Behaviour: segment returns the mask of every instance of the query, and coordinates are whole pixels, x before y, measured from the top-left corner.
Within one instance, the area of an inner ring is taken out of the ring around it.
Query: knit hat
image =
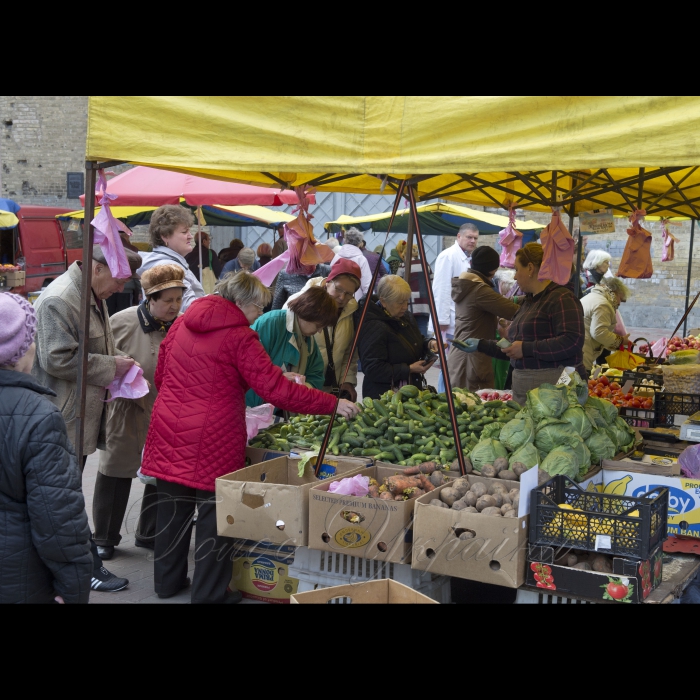
[[[185,272],[184,268],[179,265],[173,264],[157,265],[144,272],[141,277],[141,284],[144,290],[145,295],[149,296],[160,291],[172,288],[187,288],[184,280]]]
[[[482,246],[476,248],[472,254],[471,265],[472,270],[488,276],[499,268],[500,264],[500,257],[496,250],[488,246]]]
[[[326,280],[330,281],[341,275],[349,275],[355,277],[357,280],[359,286],[361,283],[362,273],[358,264],[346,258],[339,258],[332,266],[331,271]]]
[[[23,297],[9,293],[0,293],[0,366],[16,364],[27,352],[34,341],[36,329],[36,313],[32,305]]]

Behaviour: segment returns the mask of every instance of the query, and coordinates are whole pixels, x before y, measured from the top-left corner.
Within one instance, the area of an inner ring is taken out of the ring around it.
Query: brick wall
[[[79,208],[80,202],[76,199],[67,200],[67,172],[83,172],[84,168],[87,121],[87,96],[0,96],[0,168],[1,196],[25,204],[60,206]]]

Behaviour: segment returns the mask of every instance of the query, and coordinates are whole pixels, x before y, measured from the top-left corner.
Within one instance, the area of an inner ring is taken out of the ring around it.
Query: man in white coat
[[[469,270],[471,266],[471,257],[478,244],[479,234],[478,228],[473,224],[468,223],[462,226],[458,232],[455,244],[442,252],[436,260],[433,284],[433,290],[440,329],[444,341],[453,339],[455,327],[455,304],[452,298],[452,279]],[[438,388],[440,392],[445,392],[445,387],[444,379],[441,371]],[[434,332],[431,318],[429,332]]]
[[[359,303],[367,294],[372,277],[372,273],[368,263],[360,247],[364,239],[363,233],[354,227],[347,230],[344,235],[344,243],[340,248],[336,248],[336,255],[331,264],[332,267],[341,259],[349,260],[355,263],[359,266],[361,273],[361,285],[355,294],[355,298]]]

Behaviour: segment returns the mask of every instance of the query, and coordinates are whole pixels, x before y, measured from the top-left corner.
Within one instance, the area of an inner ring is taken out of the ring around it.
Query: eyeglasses
[[[251,302],[252,305],[256,307],[261,311],[265,311],[264,310],[265,307]]]
[[[335,281],[331,281],[336,292],[340,295],[346,297],[350,297],[354,296],[355,292],[349,292],[338,286],[338,285]]]

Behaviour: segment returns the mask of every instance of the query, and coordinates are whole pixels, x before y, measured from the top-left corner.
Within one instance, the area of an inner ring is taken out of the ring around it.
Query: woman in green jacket
[[[296,381],[298,376],[305,377],[306,386],[317,389],[322,389],[325,381],[324,362],[314,337],[319,332],[337,321],[338,309],[335,300],[320,286],[308,290],[289,303],[287,309],[271,311],[258,319],[251,328],[258,333],[261,342],[274,364],[280,367],[290,381]],[[246,406],[253,407],[261,405],[264,401],[250,389],[246,395]]]

